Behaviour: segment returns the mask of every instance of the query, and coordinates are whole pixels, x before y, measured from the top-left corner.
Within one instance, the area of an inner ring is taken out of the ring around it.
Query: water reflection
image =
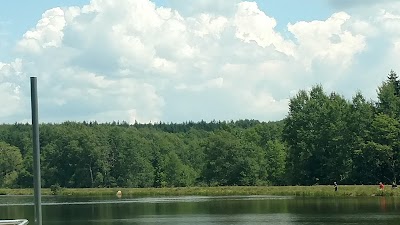
[[[97,198],[89,197],[85,198],[67,197],[43,196],[43,222],[48,225],[57,224],[61,225],[68,224],[80,225],[87,224],[110,224],[114,225],[123,224],[163,224],[167,225],[186,224],[203,224],[207,225],[216,224],[244,224],[248,225],[259,224],[297,225],[316,224],[365,224],[369,225],[376,224],[398,224],[400,217],[397,213],[397,205],[399,200],[395,198],[306,198],[259,196],[213,197],[191,197],[139,198],[120,197]],[[0,219],[26,218],[33,222],[33,196],[0,196]]]

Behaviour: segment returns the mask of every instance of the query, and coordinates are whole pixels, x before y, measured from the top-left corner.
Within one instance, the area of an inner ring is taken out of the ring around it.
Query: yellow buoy
[[[122,195],[122,193],[119,189],[119,192],[118,190],[116,195],[119,197],[123,196]]]

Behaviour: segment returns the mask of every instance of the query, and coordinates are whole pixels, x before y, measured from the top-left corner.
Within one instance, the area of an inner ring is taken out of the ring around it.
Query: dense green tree
[[[395,72],[391,71],[392,72],[388,75],[388,79],[384,82],[382,84],[378,89],[378,94],[377,111],[381,113],[383,113],[393,118],[400,118],[400,97],[399,92],[400,88],[398,78]]]
[[[238,139],[233,135],[225,131],[222,131],[215,134],[211,135],[207,141],[204,146],[204,150],[206,157],[206,163],[205,168],[203,174],[205,181],[210,185],[230,185],[237,184],[238,170],[236,162],[237,157],[240,143]]]
[[[21,171],[22,167],[22,156],[20,151],[17,147],[13,146],[10,145],[4,142],[0,142],[0,187],[15,187],[17,184],[18,177]]]
[[[192,186],[194,183],[196,178],[196,172],[190,166],[186,165],[184,165],[176,153],[172,151],[172,152],[168,153],[164,161],[164,167],[163,169],[165,177],[165,185],[168,186],[177,187],[181,187]]]
[[[277,140],[269,140],[264,147],[265,149],[264,158],[265,156],[265,165],[263,165],[264,169],[266,172],[266,176],[264,180],[273,185],[278,185],[287,184],[286,173],[285,175],[286,169],[286,164],[287,152],[286,147],[281,141]]]
[[[113,138],[115,142],[114,162],[111,171],[112,175],[116,180],[118,186],[135,187],[149,187],[153,185],[154,175],[154,169],[150,161],[151,142],[140,135],[136,129],[130,129],[125,132],[121,131],[113,133]]]
[[[324,151],[321,140],[323,138],[326,131],[320,126],[324,124],[324,115],[326,115],[327,111],[328,96],[323,91],[322,86],[316,86],[312,88],[309,95],[306,91],[300,91],[294,98],[290,99],[289,108],[289,115],[287,116],[283,135],[284,140],[288,143],[288,158],[287,165],[291,183],[298,184],[314,184],[320,179],[322,170],[321,155],[317,151]]]
[[[206,157],[206,163],[203,176],[206,182],[210,185],[256,185],[260,180],[260,176],[264,158],[262,156],[262,149],[254,144],[245,141],[242,137],[238,137],[226,131],[219,131],[209,137],[204,146],[204,150]]]
[[[347,121],[347,119],[350,113],[350,104],[342,97],[333,92],[329,98],[327,114],[325,118],[325,124],[321,126],[326,132],[321,139],[326,144],[323,144],[325,151],[323,154],[322,166],[323,170],[321,173],[323,178],[321,181],[324,183],[331,183],[335,181],[345,182],[350,179],[352,163],[351,139],[349,135],[350,133]]]
[[[374,170],[374,166],[370,162],[373,156],[369,150],[367,150],[372,148],[366,147],[366,143],[368,140],[371,132],[371,124],[373,120],[374,116],[374,108],[372,102],[367,102],[359,91],[353,98],[350,108],[350,113],[346,121],[348,125],[349,134],[348,135],[349,148],[352,152],[352,156],[353,166],[351,172],[351,182],[358,184],[368,184],[376,176],[371,174],[371,171]]]
[[[396,73],[392,70],[391,69],[390,74],[389,72],[387,79],[388,77],[388,83],[394,84],[393,85],[395,90],[395,94],[396,96],[400,96],[400,84],[399,79]]]
[[[349,105],[345,99],[334,93],[329,96],[325,94],[321,86],[316,86],[311,89],[309,93],[302,91],[295,97],[290,100],[289,107],[289,115],[287,117],[283,136],[289,147],[287,164],[288,168],[288,172],[291,177],[291,182],[298,184],[330,183],[336,181],[349,179],[350,171],[352,164],[347,137],[349,132],[347,128],[346,119],[349,114]]]
[[[375,161],[376,168],[371,171],[376,173],[375,177],[382,181],[390,182],[397,181],[398,177],[398,172],[397,172],[400,168],[400,142],[399,138],[400,134],[400,125],[398,121],[385,114],[378,114],[374,119],[371,124],[371,128],[373,132],[367,146],[374,157],[372,160]]]
[[[335,92],[327,94],[321,85],[313,86],[310,91],[299,91],[296,96],[290,99],[288,116],[283,120],[275,122],[261,122],[256,120],[183,122],[183,123],[129,124],[125,121],[116,121],[100,124],[95,121],[74,122],[70,121],[59,124],[40,124],[40,141],[42,156],[42,184],[45,188],[55,184],[65,187],[172,187],[203,185],[268,185],[327,184],[337,181],[341,183],[373,184],[380,181],[389,182],[398,180],[400,167],[400,124],[400,83],[396,73],[392,70],[386,79],[378,89],[378,98],[376,102],[366,100],[361,93],[356,93],[352,100],[348,101]],[[0,187],[32,187],[32,137],[30,124],[0,124],[0,146],[8,151],[0,152]]]

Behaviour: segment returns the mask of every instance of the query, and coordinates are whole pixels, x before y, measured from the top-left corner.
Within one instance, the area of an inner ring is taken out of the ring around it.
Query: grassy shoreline
[[[223,196],[246,195],[263,195],[286,196],[298,196],[321,197],[341,197],[374,196],[400,196],[400,189],[391,189],[390,185],[383,190],[384,191],[379,190],[377,185],[347,185],[339,186],[338,192],[335,192],[333,186],[317,185],[319,186],[238,186],[216,187],[193,187],[171,188],[63,188],[57,192],[57,195],[66,196],[108,196],[115,195],[119,189],[124,196],[137,197],[160,196]],[[0,189],[0,195],[33,195],[33,189]],[[49,188],[42,188],[42,195],[50,195],[54,194]]]

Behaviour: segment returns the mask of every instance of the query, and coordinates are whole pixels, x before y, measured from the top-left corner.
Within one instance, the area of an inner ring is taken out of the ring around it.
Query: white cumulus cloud
[[[343,29],[343,24],[351,18],[349,14],[341,12],[333,15],[325,21],[298,22],[298,23],[288,25],[288,30],[294,34],[299,44],[296,57],[300,59],[301,57],[307,68],[311,68],[312,60],[322,60],[327,59],[330,63],[342,66],[348,66],[350,65],[355,54],[361,52],[366,46],[365,38],[363,35],[355,34],[348,30]]]
[[[118,120],[146,122],[212,119],[223,120],[246,118],[265,120],[278,120],[286,116],[288,99],[293,95],[293,90],[305,89],[319,82],[330,89],[348,94],[359,90],[366,91],[369,98],[390,69],[396,69],[394,59],[399,56],[400,36],[399,30],[400,6],[388,0],[385,4],[370,5],[367,16],[362,9],[335,13],[326,19],[311,21],[292,21],[285,30],[277,30],[278,20],[261,10],[255,1],[195,0],[187,4],[179,0],[169,0],[169,7],[161,7],[149,0],[93,0],[82,8],[76,6],[53,8],[44,12],[41,19],[17,41],[15,60],[0,63],[0,119],[7,122],[29,121],[29,76],[38,76],[39,97],[41,121],[58,122],[68,120],[96,120],[101,122]],[[380,60],[368,61],[378,50]],[[382,47],[376,45],[375,40],[385,40],[386,45]]]

